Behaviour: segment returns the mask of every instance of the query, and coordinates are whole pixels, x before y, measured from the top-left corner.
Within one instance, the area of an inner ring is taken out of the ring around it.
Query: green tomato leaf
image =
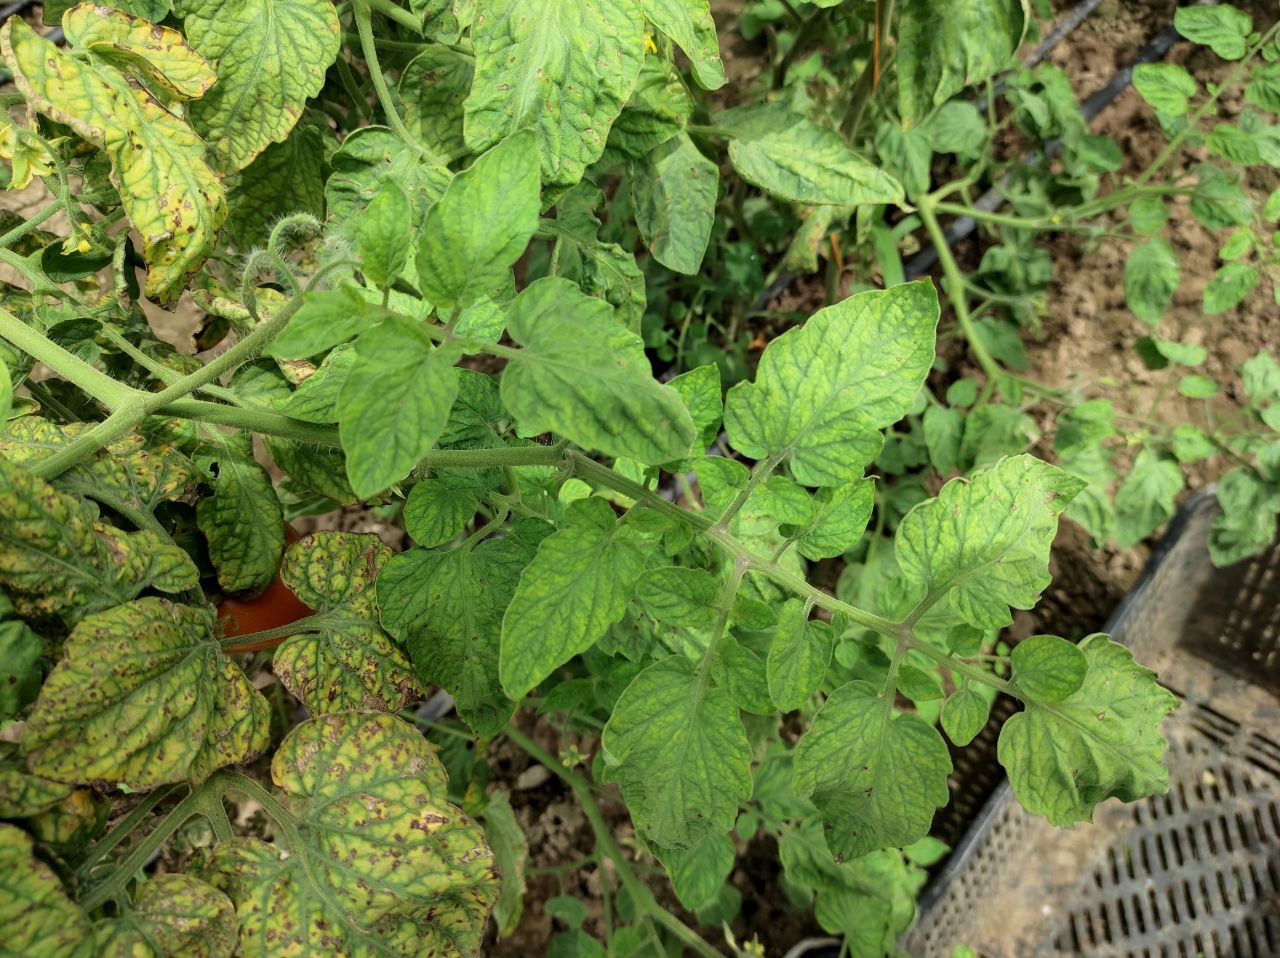
[[[694,76],[701,87],[708,90],[719,89],[726,81],[724,66],[719,53],[716,30],[708,0],[642,0],[645,17],[660,31],[668,36],[690,59]]]
[[[463,132],[463,103],[473,83],[473,59],[442,44],[429,44],[404,67],[398,89],[399,99],[404,106],[404,125],[421,143],[440,157],[460,156],[468,152]]]
[[[1246,100],[1257,107],[1272,113],[1280,114],[1280,62],[1273,62],[1256,66],[1246,87]]]
[[[445,348],[435,349],[420,324],[401,316],[392,316],[362,333],[356,343],[356,359],[338,398],[339,435],[347,458],[347,476],[357,497],[366,498],[405,478],[413,468],[436,444],[446,425],[457,390],[456,352]]]
[[[128,218],[142,236],[144,258],[148,267],[146,293],[166,305],[176,299],[189,275],[197,271],[213,248],[218,230],[227,216],[225,193],[220,177],[205,163],[205,142],[189,127],[143,91],[132,88],[122,74],[92,62],[83,63],[36,34],[23,20],[11,18],[0,31],[0,50],[29,106],[58,122],[67,124],[75,133],[107,152]]]
[[[219,437],[212,453],[217,465],[212,495],[201,499],[197,506],[197,522],[208,543],[210,558],[217,570],[219,585],[228,593],[261,592],[276,575],[285,544],[282,510],[269,474],[253,457],[248,437]]]
[[[85,617],[68,636],[61,659],[43,686],[21,738],[32,771],[56,780],[82,783],[105,782],[143,789],[188,779],[200,782],[218,768],[252,759],[269,744],[269,705],[235,664],[223,655],[214,634],[212,610],[179,605],[163,599],[145,598]]]
[[[723,688],[738,707],[744,711],[760,716],[773,716],[776,711],[770,696],[764,660],[754,651],[742,645],[731,633],[723,636],[711,664],[711,674],[719,688]]]
[[[1204,311],[1206,315],[1218,315],[1240,304],[1258,283],[1260,275],[1256,267],[1242,263],[1228,263],[1218,269],[1205,287],[1203,295]]]
[[[638,228],[645,244],[659,263],[676,272],[695,276],[700,269],[714,223],[719,179],[718,166],[701,153],[686,133],[682,133],[656,147],[641,160],[632,161],[628,167],[631,196]]]
[[[373,583],[393,554],[375,534],[320,531],[292,544],[280,569],[280,580],[305,604],[323,615],[311,628],[286,640],[274,653],[273,669],[287,690],[302,702],[311,715],[354,709],[402,710],[423,695],[407,656],[380,627]]]
[[[736,856],[733,842],[725,834],[709,831],[688,848],[676,847],[659,850],[657,854],[668,874],[677,897],[685,908],[696,911],[711,902],[732,871]]]
[[[648,667],[631,682],[618,700],[601,738],[606,758],[605,780],[618,783],[638,829],[656,844],[665,848],[690,846],[708,832],[725,832],[732,826],[740,804],[752,793],[750,746],[735,703],[723,688],[705,689],[692,662],[682,656],[671,656]]]
[[[327,132],[314,123],[302,123],[281,143],[272,144],[240,172],[238,181],[228,200],[229,210],[224,232],[232,238],[237,249],[244,251],[266,243],[271,227],[284,216],[296,212],[308,212],[321,219],[325,213],[324,181]]]
[[[140,955],[180,955],[192,958],[230,958],[236,952],[237,928],[234,906],[224,893],[199,879],[183,874],[172,873],[153,876],[139,884],[131,907],[116,918],[96,923],[94,927],[95,943],[98,955],[108,958],[129,958]]]
[[[811,798],[821,814],[830,848],[839,860],[856,858],[878,850],[909,844],[927,835],[935,810],[948,802],[947,778],[952,768],[947,746],[935,728],[915,713],[894,713],[888,700],[867,683],[854,681],[835,690],[815,716],[812,725],[796,745],[794,774],[797,791]]]
[[[668,384],[679,394],[698,431],[691,454],[699,456],[712,446],[718,436],[722,421],[723,405],[720,368],[717,364],[711,363],[690,370],[673,378]]]
[[[804,533],[799,536],[796,546],[802,555],[813,561],[841,556],[861,538],[869,521],[875,497],[873,480],[863,479],[833,487],[819,490],[814,497],[815,509]]]
[[[809,620],[803,602],[797,599],[789,599],[780,611],[776,632],[767,657],[767,679],[770,697],[778,710],[786,712],[801,708],[820,686],[831,660],[835,637],[830,625],[819,620]]]
[[[1275,536],[1276,515],[1280,510],[1280,489],[1258,478],[1251,469],[1240,467],[1226,472],[1217,484],[1216,496],[1223,513],[1214,519],[1209,536],[1209,551],[1212,561],[1219,566],[1225,566],[1261,553],[1271,545]]]
[[[310,358],[352,338],[371,326],[386,315],[385,311],[368,301],[353,286],[343,286],[337,289],[309,291],[303,294],[303,301],[284,329],[271,344],[268,351],[271,356],[285,360]]]
[[[1003,459],[966,479],[956,479],[945,484],[937,497],[918,504],[901,520],[895,541],[895,553],[900,569],[920,600],[932,601],[949,594],[951,605],[964,621],[979,629],[1002,627],[1013,623],[1009,608],[1031,609],[1049,582],[1048,557],[1059,514],[1087,483],[1027,454]]]
[[[1189,98],[1197,94],[1196,80],[1181,65],[1162,63],[1145,63],[1134,66],[1132,76],[1133,87],[1156,111],[1173,116],[1181,116],[1187,112]]]
[[[640,337],[618,325],[606,303],[583,294],[573,283],[558,277],[546,277],[531,284],[517,296],[508,313],[508,329],[512,339],[524,347],[505,369],[500,383],[503,403],[528,432],[554,431],[597,452],[632,458],[650,466],[687,456],[695,434],[695,427],[677,392],[653,379]]]
[[[685,567],[667,566],[648,570],[639,577],[636,586],[636,593],[648,614],[660,622],[677,627],[704,629],[712,627],[719,612],[717,605],[721,588],[716,578],[705,570]]]
[[[360,255],[365,276],[380,289],[388,289],[402,273],[408,260],[408,252],[413,230],[413,206],[406,192],[391,179],[383,182],[377,194],[366,209],[356,233],[357,249]]]
[[[1006,65],[1020,44],[1026,28],[1026,10],[1022,0],[958,0],[943,7],[928,0],[907,0],[900,8],[898,61],[899,111],[904,120],[913,125],[965,87],[985,80]]]
[[[1169,217],[1168,209],[1164,201],[1160,197],[1148,196],[1138,198],[1131,203],[1129,209],[1129,220],[1136,233],[1143,236],[1148,236],[1161,232]]]
[[[94,507],[56,489],[0,455],[0,587],[7,592],[20,616],[35,623],[59,621],[71,627],[85,616],[129,601],[148,587],[173,594],[197,586],[199,573],[185,552],[151,531],[124,533],[103,523]]]
[[[1184,486],[1182,471],[1176,462],[1163,458],[1151,449],[1142,449],[1135,458],[1129,473],[1116,491],[1115,504],[1116,513],[1115,540],[1117,545],[1124,549],[1143,540],[1174,514],[1176,508],[1175,499]]]
[[[733,447],[752,458],[790,458],[795,478],[807,485],[841,485],[857,478],[879,452],[883,442],[880,430],[901,418],[910,408],[933,361],[938,304],[933,285],[926,279],[885,290],[861,293],[816,313],[804,324],[773,340],[762,354],[754,383],[739,383],[727,393],[725,425]]]
[[[214,65],[218,81],[208,95],[191,107],[192,122],[208,143],[215,164],[223,173],[242,170],[271,143],[284,141],[300,117],[307,99],[319,93],[327,70],[337,55],[340,43],[340,27],[335,7],[329,0],[175,0],[175,14],[183,19],[189,43]]]
[[[529,853],[527,838],[517,820],[506,791],[498,791],[488,796],[483,816],[486,838],[492,850],[501,878],[500,893],[492,913],[500,936],[512,935],[518,925],[523,912],[526,887],[524,872]]]
[[[644,52],[643,23],[640,0],[600,0],[585,6],[575,0],[490,0],[470,31],[475,53],[475,78],[465,105],[465,137],[472,150],[480,151],[527,127],[537,134],[543,179],[554,186],[571,187],[602,154],[611,125],[634,90]]]
[[[903,186],[893,177],[847,147],[839,134],[788,111],[778,103],[760,106],[740,107],[717,114],[714,121],[733,135],[729,142],[729,158],[737,172],[748,182],[782,199],[797,203],[854,206],[866,204],[894,204],[903,202]]]
[[[618,523],[611,507],[602,499],[593,497],[578,501],[568,508],[563,526],[539,544],[536,555],[525,570],[502,622],[500,670],[502,684],[510,697],[517,699],[544,680],[553,670],[592,645],[625,613],[627,603],[644,568],[644,551],[626,526]]]
[[[685,128],[694,110],[692,98],[674,64],[661,57],[649,56],[644,60],[635,91],[610,130],[607,149],[601,160],[602,165],[611,165],[615,159],[641,160],[651,151],[674,137]]]
[[[1220,4],[1209,7],[1197,7],[1179,8],[1175,11],[1174,24],[1180,35],[1193,42],[1209,46],[1217,55],[1227,60],[1240,60],[1248,50],[1248,38],[1252,28],[1252,19],[1248,14],[1229,4]]]
[[[479,502],[470,490],[443,479],[426,479],[414,486],[405,505],[404,519],[407,532],[418,545],[430,548],[443,545],[453,540],[476,514]]]
[[[1051,635],[1035,635],[1017,644],[1011,654],[1014,680],[1021,690],[1040,701],[1061,701],[1076,692],[1084,681],[1088,661],[1080,648],[1067,640]]]
[[[36,698],[43,676],[40,662],[43,649],[43,641],[21,620],[0,621],[0,721],[15,719]],[[4,813],[0,811],[0,817],[7,817]]]
[[[940,717],[940,724],[953,744],[959,747],[967,746],[982,730],[988,721],[992,698],[984,695],[967,684],[949,697],[943,706]]]
[[[447,777],[435,750],[412,726],[388,714],[348,712],[318,717],[296,727],[283,741],[272,762],[272,777],[283,790],[297,819],[288,853],[259,839],[239,838],[217,844],[194,871],[227,894],[234,903],[239,924],[240,954],[270,957],[309,954],[476,954],[499,886],[495,865],[480,828],[446,800]]]
[[[1007,719],[1000,733],[997,757],[1007,771],[1016,796],[1024,807],[1061,827],[1091,820],[1094,807],[1110,796],[1128,802],[1167,790],[1168,774],[1162,763],[1167,743],[1160,733],[1161,720],[1178,705],[1176,696],[1157,685],[1154,674],[1134,662],[1130,651],[1099,633],[1086,638],[1078,647],[1088,662],[1083,684],[1067,698],[1055,702],[1030,698],[1024,711]]]
[[[378,599],[384,627],[404,642],[422,681],[443,687],[454,697],[459,713],[478,735],[494,734],[508,722],[515,706],[504,692],[499,670],[503,616],[516,591],[517,582],[532,556],[532,550],[517,538],[487,539],[474,548],[463,547],[444,552],[415,548],[391,559],[378,581]]]
[[[1170,244],[1162,238],[1154,238],[1132,249],[1126,261],[1124,276],[1126,304],[1137,317],[1154,328],[1169,305],[1180,281],[1180,268],[1176,254]]]
[[[417,269],[420,288],[442,314],[471,305],[501,287],[507,279],[509,270],[526,248],[537,227],[539,206],[539,176],[534,133],[526,130],[513,135],[480,157],[470,168],[456,175],[438,202],[427,212],[417,250]]]
[[[35,855],[32,839],[16,826],[0,823],[0,869],[6,877],[0,888],[0,919],[5,929],[4,951],[14,956],[34,956],[54,958],[93,958],[97,953],[93,943],[93,930],[88,917],[70,899],[52,869]]]

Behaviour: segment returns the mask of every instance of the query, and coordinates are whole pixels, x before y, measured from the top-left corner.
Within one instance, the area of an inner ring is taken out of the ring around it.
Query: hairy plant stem
[[[221,641],[222,650],[229,654],[253,652],[273,647],[280,644],[285,639],[295,635],[318,631],[318,627],[333,617],[324,612],[311,615],[277,627],[237,636],[224,637]]]
[[[620,848],[593,795],[591,781],[567,768],[552,755],[518,729],[509,726],[504,733],[508,739],[566,783],[574,793],[595,835],[597,855],[611,861],[621,884],[629,893],[637,909],[671,932],[687,946],[706,958],[721,958],[720,953],[697,934],[658,903],[649,888],[636,877],[631,863]]]
[[[984,404],[989,398],[1003,372],[981,340],[969,314],[964,277],[952,253],[937,219],[934,202],[930,197],[920,197],[917,201],[918,213],[934,245],[946,279],[946,294],[971,351],[983,370],[986,378],[979,400],[979,405]]]
[[[77,876],[83,881],[90,873],[96,864],[132,834],[160,803],[171,794],[176,786],[157,788],[145,796],[140,803],[113,827],[109,833],[91,847],[76,870]]]
[[[35,229],[61,211],[61,207],[56,204],[50,204],[17,226],[0,236],[0,249],[6,249],[19,239]]]

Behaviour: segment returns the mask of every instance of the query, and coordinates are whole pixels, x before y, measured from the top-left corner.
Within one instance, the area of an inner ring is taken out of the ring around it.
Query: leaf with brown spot
[[[280,569],[282,581],[306,604],[322,614],[311,631],[291,637],[275,653],[274,669],[287,689],[302,701],[311,714],[320,714],[357,708],[393,711],[405,708],[423,693],[404,652],[379,624],[373,586],[375,577],[392,554],[376,535],[339,532],[317,532],[292,545]]]
[[[95,956],[89,919],[69,898],[52,870],[34,856],[32,840],[21,830],[11,825],[0,824],[0,925],[3,929],[3,954],[36,958],[91,958]]]
[[[493,856],[478,825],[446,801],[447,778],[434,749],[416,729],[392,715],[352,712],[324,716],[302,723],[285,739],[272,762],[272,776],[290,800],[296,836],[287,853],[257,839],[237,839],[218,845],[199,865],[196,872],[235,901],[240,928],[240,953],[246,956],[404,955],[419,958],[454,958],[478,953],[485,924],[497,894],[498,878]]]
[[[55,780],[80,783],[111,782],[142,789],[189,779],[200,781],[220,767],[249,760],[261,752],[269,742],[269,705],[237,666],[223,654],[213,634],[213,610],[175,604],[165,599],[146,598],[86,617],[67,638],[62,659],[43,685],[20,741],[32,771]]]
[[[234,953],[237,940],[236,918],[233,904],[223,892],[196,878],[183,874],[163,874],[151,877],[139,885],[132,907],[117,919],[97,923],[94,927],[98,958],[134,958],[139,955],[172,956],[186,958],[229,958]]]
[[[6,591],[20,617],[37,622],[59,622],[72,627],[84,616],[127,602],[149,587],[173,593],[197,586],[199,572],[185,552],[152,532],[125,533],[103,523],[93,505],[62,492],[0,455],[0,587]]]

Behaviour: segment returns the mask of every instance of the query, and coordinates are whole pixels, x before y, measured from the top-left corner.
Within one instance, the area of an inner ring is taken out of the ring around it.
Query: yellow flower
[[[29,185],[35,175],[44,176],[52,172],[52,156],[42,141],[23,130],[21,136],[18,128],[9,124],[0,125],[0,156],[10,161],[11,167],[10,189],[22,189]]]
[[[91,234],[91,228],[88,223],[80,222],[71,236],[66,239],[62,246],[62,252],[69,255],[76,252],[87,253],[94,248],[89,238]]]

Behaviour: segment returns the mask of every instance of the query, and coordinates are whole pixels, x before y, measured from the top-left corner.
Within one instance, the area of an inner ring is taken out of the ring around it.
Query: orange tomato
[[[223,633],[226,637],[237,637],[280,627],[314,614],[313,610],[298,599],[277,575],[261,594],[251,599],[225,598],[217,604],[217,617]],[[286,544],[290,544],[300,537],[290,526],[285,525]],[[266,648],[283,640],[269,640],[260,646]],[[255,647],[247,646],[234,651],[256,651]]]

